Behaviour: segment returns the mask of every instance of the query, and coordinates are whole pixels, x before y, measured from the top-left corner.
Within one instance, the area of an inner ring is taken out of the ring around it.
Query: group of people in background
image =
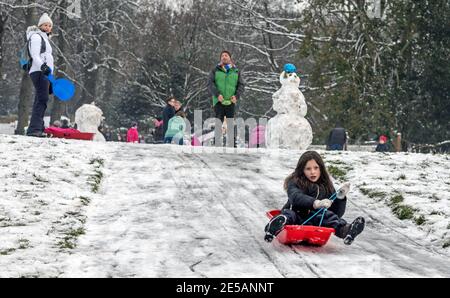
[[[326,143],[326,150],[333,151],[348,151],[348,141],[349,137],[347,131],[338,123],[335,128],[331,130]],[[388,152],[392,151],[388,143],[388,137],[384,135],[380,135],[378,139],[376,148],[375,149],[376,152]]]
[[[44,130],[44,117],[47,107],[49,96],[52,92],[47,76],[54,73],[54,59],[52,53],[52,49],[49,39],[52,32],[53,22],[48,14],[43,14],[36,26],[29,27],[27,31],[27,45],[31,59],[28,71],[35,89],[35,96],[30,123],[27,132],[27,136],[40,137],[45,137]],[[245,82],[240,70],[233,61],[231,52],[223,50],[220,54],[220,62],[212,69],[207,79],[208,91],[212,99],[212,105],[215,117],[223,123],[223,127],[227,127],[227,120],[235,118],[237,106],[245,90]],[[186,115],[182,108],[182,104],[175,97],[171,97],[167,100],[161,116],[154,119],[153,143],[169,143],[184,144],[183,136],[186,126],[185,121]],[[337,125],[331,132],[327,140],[327,150],[347,150],[348,136],[346,131],[341,125]],[[133,122],[126,135],[126,141],[130,143],[138,143],[142,141],[138,131],[138,122]],[[386,152],[390,151],[387,137],[383,135],[379,139],[378,145],[376,149],[377,152]],[[69,121],[65,119],[61,121],[56,121],[53,126],[64,128],[70,128]],[[118,141],[124,141],[125,138],[118,133]],[[113,140],[111,132],[110,137],[104,136],[108,140]]]
[[[27,49],[30,59],[24,68],[30,74],[35,90],[35,96],[30,123],[27,132],[27,136],[38,137],[46,137],[44,123],[44,119],[50,95],[52,91],[51,85],[47,77],[55,71],[52,47],[49,41],[53,27],[53,22],[49,15],[45,13],[39,19],[37,26],[32,26],[27,29]],[[222,122],[235,117],[236,106],[244,91],[245,85],[240,71],[235,64],[229,51],[223,51],[220,55],[220,61],[211,72],[208,78],[208,90],[211,96],[215,115]],[[154,120],[155,127],[153,137],[155,143],[174,143],[183,144],[183,139],[186,115],[180,102],[176,98],[172,97],[167,100],[167,105],[164,109],[162,115]],[[138,130],[138,124],[134,121],[127,132],[126,141],[132,143],[137,143],[141,141]],[[63,128],[70,128],[67,122],[56,121],[53,126]],[[122,140],[119,132],[118,139]]]
[[[212,99],[212,104],[216,118],[220,120],[226,128],[226,120],[235,118],[237,104],[245,90],[245,83],[240,71],[233,61],[230,51],[222,51],[220,55],[220,61],[209,74],[207,83],[209,92]],[[181,145],[185,144],[184,135],[186,127],[186,113],[183,111],[181,102],[174,97],[169,97],[162,112],[162,117],[155,118],[153,121],[154,126],[153,135],[153,143],[177,144]],[[127,133],[131,136],[135,134],[136,127],[133,125]],[[127,141],[131,142],[135,138],[127,137]]]
[[[186,125],[185,121],[186,115],[182,108],[181,102],[180,102],[174,97],[170,97],[167,101],[167,106],[163,109],[162,118],[162,131],[163,143],[170,144],[174,142],[180,145],[184,145],[184,133]]]

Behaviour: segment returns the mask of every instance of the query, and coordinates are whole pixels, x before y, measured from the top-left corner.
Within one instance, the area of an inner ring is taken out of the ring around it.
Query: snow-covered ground
[[[104,144],[52,139],[38,139],[0,135],[0,277],[287,277],[450,277],[450,155],[382,154],[364,152],[322,153],[337,182],[351,181],[353,185],[346,217],[350,221],[361,214],[367,218],[367,228],[351,247],[346,246],[335,236],[326,247],[283,246],[277,242],[270,244],[263,242],[266,210],[280,208],[287,199],[282,187],[283,179],[294,169],[301,152],[285,151],[244,151],[227,152],[211,148],[203,149],[164,145],[159,146],[110,143]]]

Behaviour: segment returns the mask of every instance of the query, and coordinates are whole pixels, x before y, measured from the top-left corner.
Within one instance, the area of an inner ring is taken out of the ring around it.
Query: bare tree
[[[32,82],[27,72],[23,72],[20,87],[19,99],[18,108],[18,124],[16,128],[15,134],[20,135],[24,135],[24,129],[28,126],[29,116],[30,111],[32,102]],[[23,14],[25,18],[25,27],[30,26],[37,23],[37,11],[36,7],[27,7],[22,9]],[[24,33],[22,38],[23,42],[27,41]]]

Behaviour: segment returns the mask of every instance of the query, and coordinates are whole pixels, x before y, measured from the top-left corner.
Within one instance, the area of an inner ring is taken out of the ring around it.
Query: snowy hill
[[[272,277],[387,277],[450,276],[450,172],[450,157],[415,154],[337,153],[322,152],[330,170],[338,182],[351,181],[353,185],[346,217],[349,221],[360,215],[365,216],[368,223],[365,231],[350,248],[334,237],[326,247],[321,248],[281,246],[277,241],[269,245],[263,241],[263,228],[267,222],[265,211],[282,207],[286,199],[282,186],[283,180],[294,168],[301,152],[283,151],[261,151],[228,153],[210,148],[198,153],[187,147],[135,145],[113,143],[103,144],[77,141],[40,139],[0,135],[0,277]]]

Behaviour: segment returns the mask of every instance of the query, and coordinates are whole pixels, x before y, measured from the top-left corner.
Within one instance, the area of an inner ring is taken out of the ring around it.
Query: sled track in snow
[[[237,216],[225,205],[223,200],[219,200],[224,207],[239,225],[240,226],[246,229],[246,230],[252,238],[254,242],[258,244],[260,250],[267,258],[277,269],[281,276],[287,277],[286,273],[283,273],[284,269],[280,267],[275,260],[268,250],[272,249],[272,246],[266,243],[261,240],[264,235],[263,230],[263,226],[257,228],[261,231],[259,239],[250,228],[241,222]],[[306,269],[311,273],[305,276],[309,276],[322,277],[314,267],[314,266],[307,261],[302,255],[302,253],[296,250],[294,246],[289,246],[294,254],[300,257],[301,262],[303,263]],[[221,177],[218,174],[202,157],[198,155],[194,155],[193,157],[203,164],[203,168],[211,172],[211,173],[216,180],[217,181],[222,181]],[[257,210],[246,201],[244,201],[246,206],[255,213],[256,216],[263,216],[265,211],[269,210],[269,206],[264,206],[266,210]],[[217,158],[225,164],[229,160],[221,156],[216,156],[213,158]],[[226,185],[222,182],[220,183],[222,189],[227,189]],[[236,165],[237,168],[239,165]]]
[[[254,242],[258,244],[261,253],[265,255],[266,257],[273,265],[277,270],[281,276],[286,277],[285,273],[283,271],[273,258],[261,244],[259,240],[255,238],[255,237],[252,233],[248,227],[239,220],[238,216],[234,215],[224,203],[224,202],[220,197],[219,199],[222,206],[228,211],[229,215],[233,217],[236,223],[241,227],[245,228],[246,230],[251,236]],[[213,176],[217,181],[221,181],[221,178],[217,174],[210,165],[201,158],[202,157],[195,153],[192,157],[198,161],[202,166],[202,168],[208,170]],[[222,181],[221,184],[221,189],[227,189],[226,185]],[[245,204],[250,207],[248,203]]]
[[[66,273],[78,276],[91,275],[98,267],[112,277],[199,277],[203,278],[226,277],[318,277],[450,277],[450,262],[447,258],[428,249],[391,224],[396,222],[391,218],[379,217],[377,210],[365,210],[357,203],[350,200],[348,211],[344,218],[350,221],[358,215],[365,214],[370,220],[364,233],[350,246],[345,246],[341,240],[333,236],[325,247],[285,246],[276,241],[269,244],[264,241],[264,227],[268,221],[265,213],[269,210],[281,207],[287,198],[282,186],[283,180],[289,171],[286,157],[271,160],[267,153],[247,154],[195,153],[167,146],[137,147],[132,150],[120,151],[112,162],[105,162],[108,167],[107,184],[102,190],[102,196],[88,221],[93,233],[88,230],[77,253],[69,263],[75,263],[75,267],[68,267]],[[113,248],[104,247],[103,237],[109,240]]]
[[[353,254],[359,249],[358,258],[363,265],[364,255],[370,256],[380,263],[378,271],[368,275],[373,276],[383,275],[384,266],[393,266],[406,276],[446,276],[450,275],[445,265],[440,265],[436,262],[432,261],[436,265],[429,265],[436,268],[429,268],[420,262],[415,263],[409,256],[417,255],[417,251],[425,250],[429,253],[422,253],[419,257],[436,259],[438,254],[404,234],[395,227],[376,219],[374,215],[364,210],[358,205],[351,201],[351,206],[353,206],[368,216],[376,225],[372,227],[368,226],[365,231],[366,235],[357,240],[351,248],[340,244],[340,248],[332,247],[314,248],[299,246],[288,246],[289,250],[284,250],[282,258],[292,259],[291,253],[301,260],[296,265],[303,264],[303,270],[298,270],[297,276],[331,277],[335,276],[323,267],[324,263],[319,260],[330,252],[338,257],[346,255],[346,250],[351,250]],[[256,217],[263,217],[265,212],[271,209],[265,202],[257,207],[251,203],[253,198],[244,198],[215,195],[215,204],[219,203],[224,207],[240,228],[248,234],[249,240],[258,245],[260,251],[282,276],[286,277],[293,276],[286,269],[287,261],[278,262],[279,258],[279,244],[269,245],[262,240],[263,234],[263,225],[257,227],[246,225],[242,218],[250,212]],[[194,166],[201,164],[202,171],[210,172],[216,184],[216,191],[221,190],[226,192],[229,188],[238,187],[239,185],[223,181],[223,169],[216,166],[221,164],[233,174],[233,169],[239,168],[245,160],[245,157],[236,157],[228,155],[210,155],[202,156],[197,154],[188,157],[194,161]],[[269,186],[264,183],[269,183],[275,187],[275,183],[262,173],[258,173],[254,178],[256,186],[260,188],[258,194],[262,196],[273,197],[267,190]],[[409,241],[413,246],[404,243],[396,244],[395,240],[387,241],[380,236],[378,232],[380,224],[389,233],[384,235],[390,236],[394,233]],[[247,212],[241,211],[237,213],[235,208],[229,208],[238,203],[245,205]],[[255,166],[254,161],[248,161],[247,167]],[[372,238],[372,233],[376,241],[371,240],[367,241],[363,238]],[[334,243],[342,241],[334,237]],[[353,207],[352,214],[358,213]],[[385,222],[392,222],[387,217]],[[276,197],[277,201],[285,199]]]
[[[223,150],[206,149],[200,152],[186,148],[164,145],[158,146],[76,143],[88,162],[91,156],[102,156],[105,160],[103,171],[104,179],[98,193],[94,195],[86,194],[92,200],[86,208],[85,233],[77,238],[77,247],[68,253],[58,252],[53,246],[31,239],[40,244],[39,249],[51,252],[40,256],[31,249],[17,250],[12,254],[0,257],[7,276],[15,276],[19,267],[23,276],[96,277],[200,277],[204,278],[307,277],[450,277],[450,261],[445,250],[434,249],[411,222],[400,222],[384,204],[372,204],[370,199],[356,191],[350,197],[345,219],[349,221],[360,215],[368,217],[366,229],[351,246],[345,246],[340,238],[332,237],[325,247],[285,246],[276,241],[270,244],[264,241],[264,227],[268,221],[265,212],[282,207],[288,197],[282,187],[283,181],[295,165],[299,152],[272,152],[268,151],[227,153]],[[49,143],[55,154],[64,154],[74,143],[42,140],[43,144]],[[11,138],[12,142],[22,141],[24,148],[37,148],[38,140]],[[13,240],[21,236],[21,232],[5,229],[5,235]],[[1,244],[7,248],[16,245],[12,242]],[[84,187],[86,182],[82,176],[78,184]],[[56,176],[48,178],[50,182],[59,182]],[[26,234],[31,228],[19,226]],[[25,171],[17,168],[19,176]],[[32,154],[24,155],[32,161]],[[61,207],[61,214],[65,214],[65,207]],[[57,191],[48,194],[57,197]],[[369,209],[363,204],[368,204],[374,208]],[[18,183],[14,188],[20,190]]]

